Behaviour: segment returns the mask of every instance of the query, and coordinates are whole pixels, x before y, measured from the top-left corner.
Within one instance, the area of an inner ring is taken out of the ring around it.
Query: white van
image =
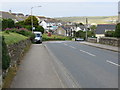
[[[42,33],[37,31],[33,32],[35,35],[34,42],[37,43],[42,43]]]

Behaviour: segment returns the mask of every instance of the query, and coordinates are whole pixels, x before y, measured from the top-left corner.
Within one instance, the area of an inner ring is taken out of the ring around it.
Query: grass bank
[[[15,33],[11,33],[10,31],[10,33],[0,32],[4,37],[5,39],[5,43],[8,45],[19,42],[19,41],[27,39],[28,37]]]

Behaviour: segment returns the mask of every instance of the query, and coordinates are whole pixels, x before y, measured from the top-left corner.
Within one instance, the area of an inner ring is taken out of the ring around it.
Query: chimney
[[[9,13],[12,13],[11,9],[10,11],[9,9]]]

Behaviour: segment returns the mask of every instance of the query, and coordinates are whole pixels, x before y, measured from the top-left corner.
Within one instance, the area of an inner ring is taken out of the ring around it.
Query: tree
[[[91,27],[90,25],[90,29],[93,31],[95,31],[96,27],[97,29],[96,25],[92,25]]]
[[[114,36],[120,38],[120,24],[119,22],[116,26],[115,33],[114,35],[116,35]]]
[[[33,20],[33,26],[36,27],[40,24],[38,24],[38,19],[34,16],[30,16],[26,19],[25,20],[24,24],[27,25],[31,25],[31,17]]]
[[[15,27],[15,24],[13,20],[11,19],[3,19],[2,22],[2,30],[6,29],[7,28],[11,28]]]
[[[80,30],[77,32],[76,33],[76,37],[85,38],[85,32]]]
[[[44,31],[44,28],[41,26],[37,26],[35,30],[33,31],[37,31],[42,32],[43,35]]]

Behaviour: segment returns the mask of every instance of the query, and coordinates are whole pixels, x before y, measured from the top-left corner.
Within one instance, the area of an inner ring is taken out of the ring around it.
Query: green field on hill
[[[86,20],[84,19],[88,18],[88,23],[90,24],[94,23],[99,24],[109,24],[116,23],[117,17],[118,16],[87,16],[89,17],[85,16],[81,16],[83,17],[65,17],[55,18],[59,20],[73,22],[82,23],[86,24],[85,23]]]

